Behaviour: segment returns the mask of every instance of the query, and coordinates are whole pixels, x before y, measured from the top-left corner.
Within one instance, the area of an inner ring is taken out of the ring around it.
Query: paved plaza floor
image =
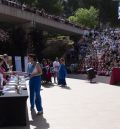
[[[108,82],[109,84],[109,79],[110,78],[106,77],[97,78],[97,83],[92,83],[94,84],[89,83],[85,78],[85,77],[78,75],[72,75],[74,76],[70,76],[67,79],[68,88],[62,88],[56,85],[46,86],[42,87],[42,91],[41,92],[43,102],[44,114],[38,117],[35,113],[31,114],[30,110],[29,99],[28,100],[28,117],[27,126],[25,127],[13,127],[1,128],[4,129],[56,129],[120,129],[120,87],[107,84]]]

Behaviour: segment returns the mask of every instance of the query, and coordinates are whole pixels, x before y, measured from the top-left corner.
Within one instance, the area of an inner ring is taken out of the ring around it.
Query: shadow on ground
[[[36,110],[31,111],[27,110],[29,109],[27,108],[26,109],[26,126],[19,125],[17,126],[8,126],[4,125],[6,126],[1,126],[0,129],[46,129],[50,128],[50,125],[47,121],[43,114],[39,115],[36,113]],[[27,102],[27,106],[28,108],[29,104]]]
[[[42,86],[45,88],[51,88],[55,86],[57,86],[53,83],[42,83]]]
[[[70,90],[72,89],[68,86],[59,86],[60,88],[68,90]]]
[[[31,111],[32,120],[29,120],[28,116],[27,117],[27,125],[25,126],[6,126],[8,127],[4,126],[6,127],[0,127],[0,129],[46,129],[50,128],[50,125],[47,121],[43,114],[41,115],[37,115],[35,111],[33,111],[32,113]],[[28,111],[27,114],[28,115]]]
[[[37,115],[35,111],[30,113],[32,114],[31,115],[33,120],[29,121],[28,125],[29,123],[29,125],[34,127],[34,129],[46,129],[50,128],[50,125],[44,117],[44,115],[43,114],[39,115]]]
[[[94,81],[92,82],[100,83],[104,83],[109,84],[110,82],[110,76],[96,76],[96,78],[92,80]],[[68,74],[68,77],[66,78],[71,78],[75,79],[86,80],[86,83],[90,83],[89,82],[87,79],[87,75],[85,74]]]

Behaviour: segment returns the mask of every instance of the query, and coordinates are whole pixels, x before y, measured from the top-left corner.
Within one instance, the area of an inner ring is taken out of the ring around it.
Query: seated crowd
[[[92,37],[91,38],[92,44],[90,43],[88,43],[88,46],[84,47],[82,47],[83,49],[84,54],[80,53],[82,56],[80,60],[81,60],[77,67],[77,72],[80,73],[86,73],[86,69],[90,67],[94,68],[97,72],[98,75],[107,76],[109,76],[111,74],[112,70],[112,68],[116,67],[120,67],[120,32],[118,30],[114,30],[110,29],[112,30],[104,30],[101,32],[96,31],[92,33]],[[80,52],[82,50],[80,46]]]

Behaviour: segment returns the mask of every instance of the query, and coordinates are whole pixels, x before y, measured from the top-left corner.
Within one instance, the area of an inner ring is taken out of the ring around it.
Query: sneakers
[[[43,111],[38,111],[37,115],[42,115],[43,113]]]

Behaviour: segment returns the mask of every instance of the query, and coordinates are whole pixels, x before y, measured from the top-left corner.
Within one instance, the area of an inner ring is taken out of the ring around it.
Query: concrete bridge
[[[4,3],[0,2],[0,22],[6,22],[11,23],[17,25],[37,25],[37,27],[39,27],[43,30],[54,32],[60,33],[66,35],[81,35],[85,33],[85,30],[82,29],[73,25],[68,24],[61,22],[55,20],[48,17],[45,17],[41,16],[36,13],[28,12],[30,11],[22,10],[21,8],[17,8],[13,6],[8,5]]]

